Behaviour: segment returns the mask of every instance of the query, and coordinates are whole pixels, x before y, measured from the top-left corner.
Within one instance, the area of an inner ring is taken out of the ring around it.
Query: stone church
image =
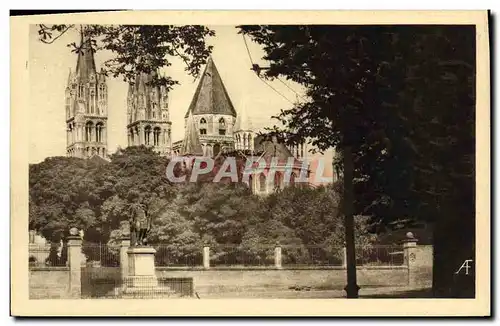
[[[67,156],[83,158],[88,158],[94,155],[105,157],[107,156],[107,130],[108,112],[107,108],[108,96],[106,77],[96,71],[94,56],[90,48],[88,40],[85,40],[82,32],[81,37],[82,50],[78,54],[76,69],[75,71],[70,71],[65,92],[65,103],[67,134]]]
[[[273,157],[278,159],[278,169],[292,168],[291,183],[299,176],[305,154],[304,145],[289,148],[275,139],[267,140],[257,134],[245,110],[236,111],[213,59],[210,56],[185,116],[185,138],[173,143],[171,137],[172,124],[169,117],[168,93],[164,86],[153,86],[149,83],[156,75],[141,73],[137,74],[135,81],[129,85],[127,99],[127,124],[128,146],[138,146],[143,145],[151,148],[162,156],[203,156],[216,157],[219,153],[237,150],[246,155],[258,156],[264,158],[269,166]],[[69,73],[66,92],[67,156],[83,158],[107,159],[108,94],[106,77],[97,71],[93,53],[82,32],[81,39],[82,50],[78,54],[76,70]],[[264,174],[250,178],[250,185],[256,193],[265,194],[270,193],[286,185],[283,172],[277,172],[272,181]]]
[[[266,162],[266,166],[270,167],[272,158],[277,159],[275,166],[278,171],[271,178],[266,175],[269,168],[258,176],[250,176],[249,185],[254,193],[261,194],[268,194],[293,183],[300,175],[305,153],[304,145],[289,148],[275,139],[267,140],[262,136],[258,135],[251,122],[245,110],[241,110],[239,114],[235,110],[221,77],[212,58],[210,57],[205,68],[190,105],[185,115],[185,135],[183,139],[174,143],[172,147],[174,156],[207,156],[212,157],[216,156],[221,152],[238,151],[246,155],[263,158]],[[285,181],[285,172],[288,168],[292,171],[289,181]],[[309,176],[307,170],[305,177]]]

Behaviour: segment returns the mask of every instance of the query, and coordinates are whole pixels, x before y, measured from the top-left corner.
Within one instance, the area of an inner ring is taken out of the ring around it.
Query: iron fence
[[[375,245],[371,246],[356,248],[356,261],[357,265],[364,266],[400,266],[404,264],[404,254],[403,247],[399,245]]]
[[[269,267],[275,265],[278,253],[274,244],[263,244],[248,246],[233,244],[218,244],[210,246],[210,267],[218,267],[230,266],[235,267]],[[311,266],[345,266],[346,254],[344,248],[340,247],[317,245],[281,245],[279,261],[284,268],[288,267]],[[203,267],[203,248],[196,246],[184,247],[168,244],[155,244],[151,245],[156,249],[155,262],[156,267]],[[404,264],[404,255],[402,246],[398,245],[374,245],[356,248],[356,265],[361,266],[400,266]],[[86,266],[97,267],[120,267],[120,246],[95,243],[83,243],[82,248],[82,258]],[[58,244],[50,244],[48,245],[30,245],[29,258],[30,266],[67,266],[67,246]]]
[[[84,243],[82,246],[82,252],[84,261],[85,259],[85,264],[95,267],[116,267],[120,266],[120,247],[116,245],[111,245],[99,243]]]
[[[255,266],[260,267],[270,266],[274,265],[275,253],[275,245],[261,245],[247,246],[227,244],[218,244],[210,247],[210,265],[216,267],[218,266],[251,267]]]
[[[155,265],[158,267],[190,267],[201,266],[203,260],[202,253],[202,249],[198,247],[194,246],[178,247],[180,246],[165,244],[152,244],[152,247],[156,250],[155,257]]]
[[[343,248],[327,246],[311,245],[307,246],[295,245],[284,245],[282,248],[282,263],[283,267],[302,266],[343,266]]]

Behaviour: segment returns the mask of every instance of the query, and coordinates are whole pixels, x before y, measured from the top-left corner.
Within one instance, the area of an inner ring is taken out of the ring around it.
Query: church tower
[[[211,56],[210,57],[198,85],[191,103],[185,115],[186,123],[186,128],[192,123],[187,120],[192,119],[202,147],[204,156],[217,156],[221,151],[234,149],[234,137],[233,133],[236,116],[236,112],[219,73]]]
[[[169,119],[168,92],[164,86],[152,86],[151,82],[156,74],[147,74],[142,72],[137,74],[136,78],[134,83],[129,84],[127,103],[127,118],[128,146],[138,146],[143,145],[151,148],[156,152],[162,155],[170,155],[172,146],[171,139],[171,122]]]
[[[81,36],[81,50],[78,54],[76,69],[74,72],[70,70],[65,93],[65,102],[67,133],[67,156],[73,157],[86,158],[96,155],[105,158],[107,157],[107,114],[108,94],[106,81],[106,77],[101,73],[97,73],[94,58],[94,54],[90,44],[90,39],[85,36],[85,31],[82,27]]]
[[[234,128],[234,133],[235,149],[240,151],[254,153],[254,143],[255,135],[252,124],[251,120],[248,116],[245,108],[243,108],[238,115],[236,121]]]

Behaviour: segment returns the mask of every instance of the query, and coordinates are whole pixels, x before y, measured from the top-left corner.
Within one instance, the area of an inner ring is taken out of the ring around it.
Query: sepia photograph
[[[22,112],[12,116],[12,136],[28,125],[28,134],[12,141],[12,175],[23,175],[12,183],[12,241],[20,244],[11,250],[13,304],[23,316],[30,310],[15,303],[21,300],[41,309],[33,314],[49,314],[60,302],[74,305],[115,305],[110,314],[140,301],[200,307],[211,300],[212,306],[227,299],[241,311],[243,302],[268,305],[255,299],[279,299],[283,307],[296,305],[293,314],[314,315],[298,308],[321,303],[322,315],[332,305],[359,303],[358,313],[372,316],[371,302],[384,307],[386,314],[426,310],[425,306],[447,304],[462,314],[474,315],[473,304],[483,316],[490,315],[489,110],[489,52],[487,11],[429,15],[430,24],[424,16],[393,12],[395,23],[347,21],[347,17],[362,17],[362,13],[335,13],[341,23],[322,15],[297,20],[300,12],[270,19],[236,19],[245,12],[207,16],[186,15],[185,23],[165,24],[174,13],[154,12],[149,23],[144,12],[94,14],[33,16],[22,22],[23,54],[12,61],[12,101],[22,100]],[[421,309],[397,311],[396,306],[421,302]],[[58,316],[74,313],[59,307]],[[393,299],[391,306],[378,299]],[[158,314],[177,314],[159,309]],[[431,315],[449,315],[443,311]]]

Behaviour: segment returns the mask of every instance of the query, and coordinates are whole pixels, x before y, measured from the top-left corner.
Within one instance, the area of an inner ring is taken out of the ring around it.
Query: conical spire
[[[237,117],[234,129],[234,132],[243,131],[251,131],[253,130],[253,126],[252,122],[250,118],[247,114],[247,111],[243,106]]]
[[[190,113],[194,115],[205,114],[219,114],[236,116],[236,112],[231,101],[218,71],[212,58],[210,56],[191,103],[185,116],[186,119]]]
[[[192,114],[189,114],[186,124],[186,130],[184,139],[182,144],[181,151],[181,155],[186,156],[203,156],[203,149],[201,145],[195,123]]]
[[[78,54],[78,57],[76,71],[76,75],[79,76],[80,80],[88,80],[89,76],[92,74],[96,75],[96,67],[93,52],[90,45],[90,39],[86,36],[84,31],[86,27],[82,27],[80,31],[81,40],[80,41],[80,50]]]

